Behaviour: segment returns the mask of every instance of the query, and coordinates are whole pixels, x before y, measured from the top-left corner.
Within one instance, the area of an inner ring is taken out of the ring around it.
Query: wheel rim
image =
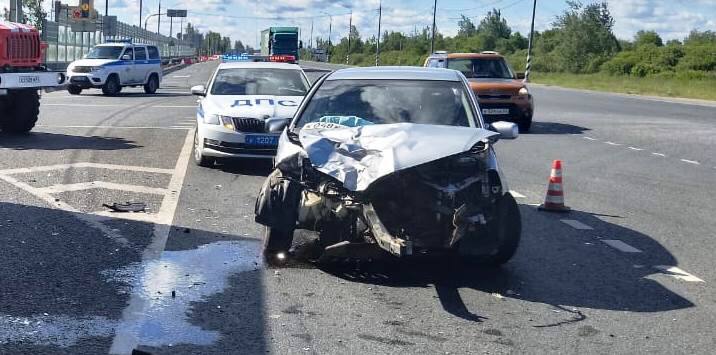
[[[194,138],[194,157],[196,161],[200,161],[202,159],[201,148],[199,141],[198,132],[196,132]]]

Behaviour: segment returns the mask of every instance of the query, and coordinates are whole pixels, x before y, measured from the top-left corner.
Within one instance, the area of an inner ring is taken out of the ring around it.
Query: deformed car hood
[[[366,125],[357,127],[350,127],[332,123],[317,122],[307,124],[300,130],[299,140],[312,164],[318,170],[341,181],[345,188],[352,191],[364,191],[374,182],[380,178],[395,172],[466,151],[479,142],[498,133],[478,128],[418,124],[408,123]]]

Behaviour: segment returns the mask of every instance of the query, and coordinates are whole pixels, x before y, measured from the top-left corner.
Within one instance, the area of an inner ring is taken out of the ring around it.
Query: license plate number
[[[482,113],[484,114],[491,115],[505,115],[509,114],[509,109],[505,108],[497,108],[495,109],[482,109]]]
[[[39,76],[20,76],[19,79],[19,83],[22,84],[38,84],[40,83],[40,79]]]
[[[247,145],[273,146],[278,145],[278,136],[260,135],[250,135],[252,136],[247,136],[245,141]]]

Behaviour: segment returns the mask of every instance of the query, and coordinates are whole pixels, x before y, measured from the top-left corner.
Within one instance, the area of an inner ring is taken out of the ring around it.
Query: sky
[[[187,9],[190,16],[184,21],[189,21],[204,32],[211,30],[256,47],[260,31],[270,26],[299,26],[304,43],[309,44],[313,26],[313,37],[327,38],[331,26],[331,37],[334,42],[347,35],[352,10],[352,21],[363,38],[377,34],[379,0],[162,0],[162,8]],[[613,0],[608,3],[615,20],[615,35],[621,39],[632,39],[637,30],[656,30],[664,40],[684,38],[692,29],[716,31],[716,0]],[[514,31],[528,34],[533,0],[437,0],[437,27],[440,33],[452,36],[457,33],[457,22],[462,14],[471,18],[475,24],[492,8],[500,9]],[[432,19],[433,0],[383,0],[382,30],[409,32],[431,25]],[[535,27],[539,31],[549,28],[555,17],[567,7],[564,0],[537,0]],[[110,15],[117,15],[121,21],[132,24],[139,23],[139,0],[109,0]],[[159,0],[143,0],[143,14],[157,13]],[[162,18],[161,33],[169,35],[169,19]],[[95,8],[104,14],[105,0],[96,0]],[[157,30],[156,17],[149,20],[148,29]],[[179,32],[179,19],[174,23],[174,33]],[[79,0],[65,0],[64,3],[77,4]],[[52,1],[45,0],[48,9]],[[584,4],[595,0],[582,0]]]

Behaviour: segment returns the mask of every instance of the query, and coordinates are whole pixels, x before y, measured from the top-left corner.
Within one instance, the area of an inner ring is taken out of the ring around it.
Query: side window
[[[145,47],[135,47],[135,60],[146,60],[147,58]]]
[[[446,62],[442,59],[433,58],[435,59],[430,59],[428,63],[428,67],[433,68],[443,68],[445,67],[444,62]]]
[[[133,60],[133,48],[127,48],[124,53],[123,56],[125,55],[129,55],[130,56],[130,60]]]
[[[160,57],[158,49],[156,47],[150,46],[151,47],[147,47],[149,56],[149,59],[154,59],[152,60],[159,59],[160,59]]]

